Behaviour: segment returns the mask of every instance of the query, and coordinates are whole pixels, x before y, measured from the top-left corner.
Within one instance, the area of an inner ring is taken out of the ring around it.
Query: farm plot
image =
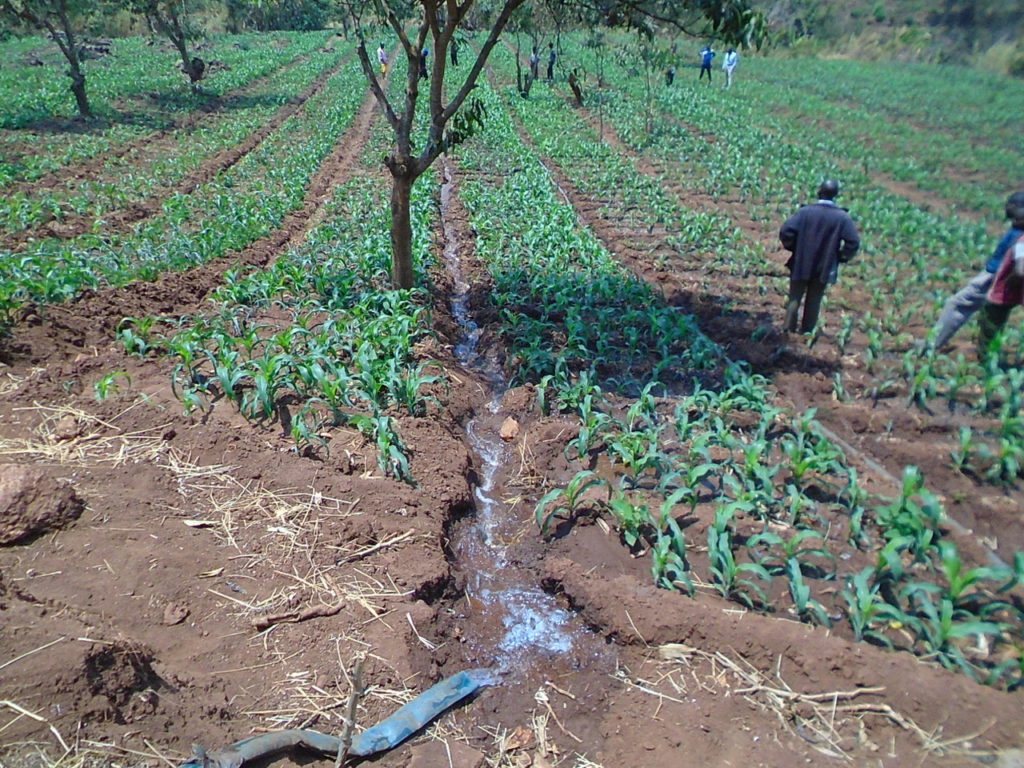
[[[284,122],[253,151],[225,171],[188,192],[176,191],[162,201],[160,214],[149,217],[126,233],[95,231],[64,240],[51,238],[29,243],[19,253],[6,255],[0,273],[0,300],[8,317],[26,301],[47,302],[73,297],[84,289],[108,282],[123,283],[139,277],[150,278],[169,267],[183,268],[243,247],[273,230],[288,212],[299,206],[310,178],[363,101],[363,92],[345,86],[357,73],[349,70],[336,72],[323,89]]]
[[[692,275],[689,293],[717,288],[702,263],[736,270],[720,331],[751,296],[776,291],[771,252],[749,228],[776,216],[770,196],[731,194],[723,212],[690,205],[682,190],[647,172],[659,162],[679,176],[680,156],[657,157],[654,146],[610,151],[559,94],[527,101],[481,84],[486,126],[413,189],[419,286],[408,293],[387,287],[386,176],[377,165],[390,140],[382,120],[370,127],[363,86],[341,70],[332,101],[315,96],[253,153],[280,165],[290,142],[316,150],[292,181],[239,164],[190,195],[202,217],[183,219],[174,243],[201,250],[208,228],[230,229],[260,210],[247,202],[277,182],[294,186],[304,221],[259,259],[211,247],[205,264],[152,264],[144,282],[125,274],[49,306],[41,294],[27,318],[12,317],[0,425],[0,458],[80,515],[0,552],[0,662],[6,755],[144,763],[181,761],[194,741],[213,748],[269,727],[340,731],[355,656],[366,653],[358,726],[369,725],[440,677],[468,667],[496,666],[503,679],[378,764],[603,765],[856,763],[960,765],[1019,745],[1019,570],[988,566],[974,537],[951,530],[931,475],[899,466],[897,487],[834,441],[816,404],[824,338],[755,371],[738,353],[757,345],[731,345],[705,332],[707,317],[628,269],[651,259],[658,275]],[[484,493],[510,508],[497,569],[519,569],[554,595],[570,647],[508,662],[504,644],[480,644],[478,637],[536,630],[543,616],[511,628],[487,606],[450,544],[464,532],[499,552],[475,527],[473,509]],[[457,349],[479,330],[485,352],[502,363],[509,389],[458,363]],[[453,252],[467,286],[469,320],[447,304],[459,281],[441,265]],[[471,456],[474,429],[495,432],[498,457]],[[761,274],[745,273],[724,254],[738,240]],[[132,319],[111,328],[111,314],[129,305]],[[68,345],[73,325],[102,318]],[[404,84],[399,64],[388,86],[397,94]],[[328,170],[343,145],[346,167]]]
[[[85,166],[50,175],[48,182],[14,184],[0,207],[0,221],[8,234],[0,240],[9,248],[31,237],[70,236],[92,228],[101,217],[107,230],[150,215],[159,195],[174,189],[186,193],[201,181],[237,162],[323,86],[329,75],[341,65],[336,54],[316,52],[294,66],[286,67],[250,86],[232,98],[232,106],[205,115],[188,126],[149,137],[144,143],[124,147]],[[40,232],[40,225],[49,224]]]
[[[763,373],[810,366],[831,379],[830,386],[813,385],[825,398],[837,428],[892,419],[913,430],[948,436],[938,452],[906,443],[891,433],[868,449],[881,462],[892,460],[890,474],[898,477],[902,464],[920,464],[958,507],[964,522],[1001,546],[1004,557],[1011,558],[1021,543],[1005,539],[1006,521],[1017,513],[1000,486],[1016,477],[1020,444],[1014,428],[1018,417],[1014,372],[976,364],[963,354],[920,356],[913,347],[913,339],[923,339],[938,311],[938,303],[967,279],[976,265],[963,263],[964,244],[977,243],[976,252],[984,255],[992,239],[977,222],[920,210],[911,202],[869,184],[863,174],[851,173],[850,196],[863,196],[863,207],[854,209],[866,237],[865,253],[829,297],[844,310],[836,320],[826,315],[823,333],[808,338],[805,348],[782,344],[765,312],[767,299],[777,303],[784,284],[772,280],[784,258],[772,249],[776,227],[798,202],[779,204],[791,195],[785,169],[811,180],[824,173],[847,173],[824,148],[801,148],[765,134],[755,109],[745,111],[726,94],[697,90],[691,99],[689,92],[667,94],[661,103],[665,116],[656,141],[643,131],[645,113],[627,98],[609,95],[608,118],[626,142],[637,149],[669,183],[702,197],[709,191],[732,199],[725,209],[744,225],[730,246],[689,261],[683,274],[697,279],[704,294],[743,296],[731,303],[763,319],[744,323],[748,332],[731,343]],[[987,514],[959,502],[974,490],[976,480],[990,486]],[[642,99],[641,82],[616,69],[618,83],[632,84],[634,99]],[[1016,349],[1019,335],[1011,329],[1005,345]],[[693,125],[712,132],[710,140],[694,134]],[[798,401],[811,406],[815,400],[797,391]],[[960,440],[975,463],[967,468]],[[952,455],[949,461],[934,462],[934,455]],[[904,406],[914,407],[914,416],[907,420]],[[935,250],[937,237],[950,246]],[[721,98],[730,109],[714,109]],[[650,225],[664,226],[664,216]],[[857,400],[872,402],[865,410]]]
[[[698,449],[682,465],[675,465],[668,455],[663,455],[659,434],[667,425],[655,418],[644,426],[640,411],[630,410],[626,426],[616,424],[598,406],[600,391],[588,391],[594,384],[586,374],[573,387],[573,398],[560,401],[571,409],[584,398],[577,389],[590,395],[580,408],[581,424],[577,451],[566,448],[573,456],[585,461],[592,444],[604,442],[604,450],[626,471],[609,491],[607,504],[622,527],[627,543],[634,545],[643,539],[645,525],[665,526],[667,509],[686,498],[693,509],[701,499],[695,488],[705,481],[707,489],[722,491],[725,484],[733,485],[731,492],[723,494],[727,503],[717,509],[715,522],[708,535],[716,579],[727,573],[717,589],[727,595],[732,587],[731,577],[752,569],[758,578],[771,583],[770,574],[757,565],[757,555],[748,566],[737,565],[720,536],[733,534],[727,522],[740,509],[765,508],[777,503],[788,507],[792,524],[806,505],[816,506],[812,500],[799,492],[787,500],[771,496],[786,485],[779,470],[788,465],[788,476],[798,485],[813,464],[812,474],[836,470],[847,478],[842,482],[826,479],[824,484],[838,487],[846,482],[854,497],[862,495],[856,474],[840,462],[840,452],[815,428],[812,411],[793,423],[789,437],[772,434],[770,426],[782,414],[770,408],[757,377],[744,376],[731,369],[724,399],[738,403],[748,400],[750,409],[768,419],[754,432],[762,436],[751,441],[739,439],[725,453],[739,453],[746,478],[719,478],[717,483],[707,483],[707,476],[730,462],[712,447],[720,439],[710,435],[706,428],[691,425],[692,415],[719,412],[699,396],[688,407],[682,399],[675,414],[677,429],[682,423],[682,431],[674,439],[687,440],[691,432],[700,436]],[[604,187],[604,194],[615,197],[614,185],[631,184],[627,174],[616,172],[616,162],[597,145],[587,143],[588,126],[573,123],[573,118],[561,113],[569,108],[549,101],[532,107],[528,101],[512,100],[531,136],[537,138],[543,148],[554,157],[572,159],[560,166],[570,181],[591,188],[603,177],[595,174],[596,170],[613,179],[615,184]],[[589,507],[585,488],[604,481],[585,468],[564,487],[547,496],[538,507],[538,519],[545,528],[553,513],[577,513],[577,507]],[[673,530],[669,519],[669,533],[677,539],[671,546],[661,534],[647,542],[655,554],[651,567],[656,579],[673,580],[665,575],[673,562],[677,573],[685,568],[676,558],[685,555],[681,530]],[[623,492],[625,488],[637,488],[644,478],[657,481],[666,501],[660,504],[660,518],[647,510],[659,503],[639,502]],[[792,563],[791,572],[796,578],[787,588],[798,603],[795,608],[799,614],[807,610],[804,597],[810,596],[800,576],[801,568]],[[923,490],[923,479],[917,469],[905,472],[900,498],[908,500]],[[902,504],[895,501],[895,507],[875,510],[884,539],[891,542],[895,536],[890,513]],[[798,533],[785,542],[799,549],[801,540],[819,540],[826,535],[821,530],[814,532],[797,523]],[[740,598],[748,604],[765,601],[764,587],[746,579],[743,588],[752,592]],[[861,536],[861,511],[849,509],[852,541]],[[756,547],[761,545],[763,536],[781,545],[782,539],[762,533],[745,537]],[[780,440],[782,454],[789,458],[777,463],[767,457]],[[654,204],[634,209],[655,216],[663,210]],[[816,555],[838,562],[835,555],[825,555],[820,548],[812,547]],[[766,491],[773,500],[756,501],[751,497]],[[938,548],[950,553],[956,548],[948,541]],[[825,523],[828,530],[837,529],[837,519]],[[667,501],[672,495],[675,481],[680,484],[672,503]],[[629,192],[620,210],[629,211]],[[717,428],[724,435],[730,430],[720,423]],[[694,585],[683,582],[680,587],[691,591]],[[852,553],[847,552],[842,559],[852,563]],[[934,512],[937,521],[945,516],[936,508]],[[600,357],[592,353],[584,358],[600,361]],[[588,163],[590,157],[600,158],[599,163]],[[923,498],[938,502],[926,491]],[[649,400],[647,408],[654,409],[654,399]],[[914,514],[922,521],[921,510]],[[659,222],[653,217],[651,227]]]
[[[175,54],[162,45],[150,46],[142,38],[119,41],[98,71],[92,72],[86,63],[86,73],[100,122],[94,126],[79,126],[69,121],[71,105],[66,83],[59,75],[62,68],[57,51],[44,41],[32,38],[8,45],[12,46],[4,72],[4,110],[9,124],[0,129],[0,145],[3,149],[0,177],[3,181],[34,180],[70,164],[83,161],[151,135],[154,129],[171,127],[187,113],[227,97],[245,85],[307,55],[324,43],[323,33],[283,33],[253,46],[254,36],[231,36],[202,51],[203,55],[220,60],[223,64],[205,80],[202,94],[192,94],[175,72]],[[46,62],[56,62],[57,73]]]

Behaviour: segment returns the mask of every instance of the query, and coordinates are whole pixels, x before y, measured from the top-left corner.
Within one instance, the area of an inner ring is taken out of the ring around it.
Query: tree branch
[[[475,87],[477,79],[491,51],[497,42],[512,13],[523,4],[526,0],[507,0],[488,37],[481,49],[462,87],[442,113],[441,118],[443,124],[449,120],[461,106],[471,91]]]
[[[357,49],[357,53],[363,71],[369,82],[371,90],[382,109],[392,129],[397,131],[399,122],[398,118],[381,86],[365,48],[365,41],[361,36]]]

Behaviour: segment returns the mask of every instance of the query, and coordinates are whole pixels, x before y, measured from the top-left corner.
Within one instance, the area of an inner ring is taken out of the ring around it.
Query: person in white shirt
[[[387,72],[388,58],[387,52],[385,50],[383,42],[381,42],[377,50],[377,56],[380,66],[380,71],[382,76],[386,76]]]
[[[738,63],[738,54],[734,49],[730,47],[725,54],[722,67],[726,77],[725,88],[730,88],[732,81],[733,73]]]

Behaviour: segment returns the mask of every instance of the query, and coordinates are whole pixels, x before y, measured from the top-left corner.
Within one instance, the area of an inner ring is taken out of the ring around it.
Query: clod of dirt
[[[81,428],[76,418],[73,414],[67,414],[58,420],[53,430],[53,436],[56,441],[67,441],[78,437],[81,433]]]
[[[0,545],[9,545],[37,535],[47,530],[61,527],[78,518],[84,507],[84,503],[77,495],[73,487],[46,476],[40,469],[12,464],[0,466]]]
[[[84,678],[90,692],[97,702],[105,701],[100,713],[102,717],[123,724],[151,713],[158,699],[157,691],[167,686],[151,666],[154,660],[152,652],[143,646],[126,643],[115,643],[89,654],[85,659]]]
[[[520,430],[519,423],[513,418],[510,416],[505,419],[500,428],[499,434],[502,440],[506,441],[506,442],[514,440],[518,435]]]
[[[166,626],[173,626],[181,623],[189,616],[190,612],[189,608],[181,604],[172,602],[166,605],[163,614],[162,623]]]
[[[504,410],[518,413],[522,413],[530,411],[535,401],[535,388],[531,383],[523,386],[510,389],[506,392],[502,399],[501,406]]]

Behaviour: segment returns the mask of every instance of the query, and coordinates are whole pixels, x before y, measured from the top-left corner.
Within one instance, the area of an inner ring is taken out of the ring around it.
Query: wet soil
[[[437,233],[437,249],[454,242],[460,259],[459,278],[441,268],[432,276],[436,338],[419,351],[446,369],[449,383],[426,416],[399,420],[417,487],[380,475],[373,448],[356,431],[332,430],[327,451],[298,453],[279,425],[250,424],[222,402],[205,417],[184,415],[170,388],[170,363],[126,356],[111,340],[120,317],[193,313],[232,263],[258,268],[309,231],[333,186],[357,173],[380,185],[385,176],[357,164],[375,114],[370,100],[314,181],[303,206],[274,235],[233,256],[146,283],[91,292],[68,304],[28,309],[5,346],[0,377],[0,462],[26,465],[83,500],[82,514],[0,552],[0,759],[13,766],[53,763],[69,746],[106,764],[175,765],[198,743],[212,749],[265,730],[299,726],[338,733],[352,688],[348,674],[357,656],[366,655],[358,725],[372,724],[433,682],[465,667],[499,665],[504,679],[440,718],[425,735],[368,763],[388,766],[474,766],[907,765],[971,766],[1020,744],[1024,715],[1017,695],[986,688],[928,662],[847,639],[782,616],[760,616],[705,594],[695,599],[653,588],[646,558],[632,554],[609,530],[587,515],[565,523],[551,541],[540,538],[531,512],[539,495],[574,472],[561,449],[573,423],[539,413],[530,386],[505,391],[460,353],[467,326],[448,300],[465,284],[467,314],[480,329],[475,352],[501,360],[493,310],[487,310],[488,279],[472,252],[473,234],[457,202],[459,170],[449,170],[456,202],[439,209],[448,229]],[[781,394],[798,407],[822,402],[830,361],[811,352],[787,355],[783,366],[751,340],[741,315],[722,313],[717,297],[701,290],[696,267],[660,272],[630,250],[634,235],[613,221],[602,229],[555,165],[551,169],[581,214],[618,256],[700,319],[709,332],[774,376]],[[511,629],[480,595],[479,568],[461,554],[459,541],[498,539],[504,560],[564,618],[570,645],[503,659],[501,643]],[[822,408],[818,415],[884,466],[928,448],[910,420],[837,406]],[[496,534],[479,530],[480,486],[505,509]],[[112,370],[124,372],[106,398],[98,401],[94,385]],[[488,466],[473,433],[494,445],[501,458]],[[309,765],[310,756],[286,755],[281,764]],[[905,448],[877,447],[894,435],[905,440]],[[773,312],[766,302],[745,311]]]

